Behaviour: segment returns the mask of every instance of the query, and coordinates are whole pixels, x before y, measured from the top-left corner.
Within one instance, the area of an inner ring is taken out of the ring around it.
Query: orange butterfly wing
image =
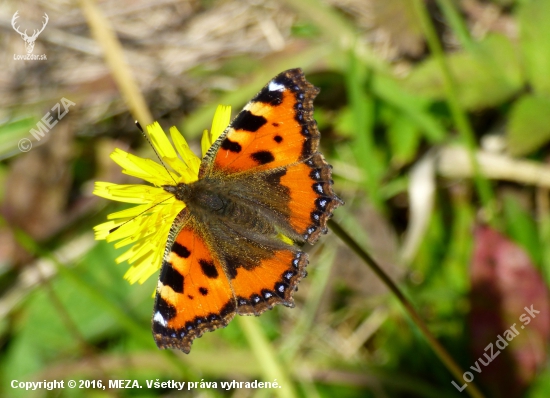
[[[294,307],[293,294],[299,281],[306,275],[305,268],[308,262],[308,257],[306,253],[299,251],[295,252],[291,250],[279,250],[271,257],[263,260],[256,267],[249,269],[242,267],[236,267],[234,278],[230,281],[237,297],[237,312],[242,315],[258,315],[277,304],[282,304],[289,307]]]
[[[210,160],[202,165],[200,175],[218,171],[225,173],[237,173],[245,171],[252,171],[256,172],[288,165],[306,159],[317,150],[320,136],[313,115],[313,100],[319,90],[306,80],[300,68],[281,73],[269,82],[245,107],[236,117],[224,133],[209,150],[205,157]]]
[[[285,175],[281,177],[281,185],[288,188],[290,199],[288,205],[290,213],[289,221],[293,229],[302,235],[305,240],[313,244],[321,234],[327,232],[326,223],[331,216],[333,209],[344,203],[334,193],[332,189],[331,168],[320,153],[315,153],[306,161],[287,166]]]
[[[257,177],[264,175],[287,194],[279,203],[269,203],[268,207],[274,207],[287,216],[287,222],[294,233],[291,237],[299,243],[303,241],[314,243],[321,233],[326,233],[326,222],[335,207],[343,203],[332,191],[331,168],[318,151],[320,134],[313,116],[313,100],[319,90],[308,82],[299,68],[281,73],[273,79],[251,100],[207,153],[208,162],[202,165],[200,175],[222,175],[230,177],[241,174]],[[300,280],[306,274],[307,254],[294,248],[278,250],[252,267],[240,266],[237,258],[228,262],[229,272],[235,274],[230,281],[237,298],[238,313],[257,315],[278,303],[293,307],[292,294]],[[273,192],[269,190],[263,194],[271,197]],[[248,192],[252,192],[254,184],[250,184]]]
[[[211,250],[188,215],[188,210],[184,209],[177,219],[172,228],[166,252],[157,287],[153,318],[153,335],[159,348],[177,348],[189,354],[193,339],[201,336],[205,331],[209,331],[226,326],[233,317],[235,312],[235,300],[229,283],[219,260],[214,257]],[[178,232],[178,227],[184,222],[183,228]]]
[[[208,152],[201,167],[200,176],[221,174],[228,175],[242,173],[268,173],[279,169],[280,184],[289,190],[290,198],[288,205],[290,213],[290,223],[296,233],[310,243],[314,243],[322,233],[326,233],[326,222],[335,208],[344,203],[334,193],[332,189],[331,168],[318,151],[320,136],[316,122],[313,118],[313,101],[319,90],[306,80],[301,69],[293,69],[281,73],[269,82],[245,107],[237,116]]]
[[[307,254],[298,249],[288,238],[299,244],[306,241],[313,244],[326,229],[326,223],[334,208],[343,203],[332,191],[331,168],[318,151],[320,135],[313,114],[313,100],[319,91],[306,80],[300,68],[278,74],[244,108],[206,154],[201,164],[198,181],[182,190],[195,197],[181,213],[172,226],[158,285],[153,318],[153,333],[158,346],[178,348],[188,353],[193,339],[201,336],[203,332],[226,326],[236,313],[258,315],[276,304],[294,306],[292,295],[299,282],[306,274]],[[230,205],[235,214],[222,214]],[[282,240],[277,231],[288,237]],[[170,192],[178,192],[176,186]]]

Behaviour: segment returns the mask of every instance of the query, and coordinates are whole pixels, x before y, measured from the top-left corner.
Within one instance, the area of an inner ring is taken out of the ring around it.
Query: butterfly
[[[157,286],[152,321],[153,336],[159,348],[177,348],[188,354],[194,339],[209,331],[226,326],[235,315],[258,315],[278,304],[294,307],[293,293],[304,276],[309,257],[300,247],[306,242],[313,244],[327,231],[326,224],[334,209],[344,203],[333,191],[332,168],[318,151],[320,134],[313,116],[313,100],[320,90],[306,80],[301,69],[291,69],[277,75],[247,104],[209,149],[201,161],[198,180],[189,184],[163,185],[164,190],[187,205],[177,216],[170,229]]]

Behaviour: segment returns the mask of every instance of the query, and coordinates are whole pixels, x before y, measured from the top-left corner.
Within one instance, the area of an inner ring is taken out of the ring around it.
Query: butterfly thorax
[[[203,184],[196,184],[194,183],[190,184],[180,183],[175,186],[170,185],[162,186],[166,191],[174,194],[176,199],[182,201],[192,208],[196,209],[199,207],[209,210],[214,213],[218,213],[223,212],[227,206],[227,200],[224,201],[222,197],[218,194],[202,188]]]
[[[187,206],[191,214],[198,220],[206,224],[211,224],[219,222],[223,222],[229,226],[237,226],[244,227],[251,231],[262,234],[271,234],[276,235],[276,230],[273,224],[269,218],[263,215],[262,207],[239,200],[238,192],[233,192],[227,189],[225,184],[215,178],[204,178],[190,184],[180,183],[174,186],[168,185],[162,187],[167,191],[174,194],[177,200],[183,201]]]

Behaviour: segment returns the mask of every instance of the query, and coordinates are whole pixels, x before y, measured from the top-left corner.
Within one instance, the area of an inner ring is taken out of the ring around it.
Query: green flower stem
[[[329,220],[328,224],[332,231],[352,250],[365,262],[403,306],[410,317],[420,330],[430,346],[445,366],[451,373],[457,381],[461,381],[464,372],[442,345],[431,333],[411,303],[397,286],[370,255],[364,250],[359,245],[340,225],[333,220]],[[484,397],[475,384],[469,383],[466,390],[472,398],[482,398]]]
[[[365,91],[366,83],[370,71],[362,66],[355,53],[351,50],[348,69],[345,74],[345,80],[349,104],[352,112],[355,125],[356,134],[354,138],[354,144],[352,148],[358,163],[366,176],[366,184],[367,192],[371,201],[379,211],[384,211],[384,203],[381,199],[378,187],[383,168],[378,160],[378,155],[374,139],[374,102],[371,96]]]
[[[467,148],[469,157],[474,173],[474,182],[479,196],[486,213],[488,223],[492,224],[495,213],[495,199],[489,181],[483,177],[480,171],[479,165],[475,157],[476,145],[475,136],[466,114],[460,105],[458,98],[457,89],[452,75],[446,60],[444,52],[424,3],[422,0],[414,0],[414,4],[417,15],[420,21],[431,52],[441,71],[448,104],[454,122]]]
[[[438,4],[446,20],[457,37],[461,45],[464,49],[468,51],[472,49],[473,43],[470,34],[459,13],[456,6],[455,2],[451,0],[437,0],[437,4]]]
[[[266,382],[272,382],[276,380],[281,388],[274,389],[275,394],[282,398],[295,398],[296,394],[294,387],[287,373],[281,363],[278,359],[273,347],[265,335],[258,320],[254,317],[242,316],[236,316],[237,319],[242,331],[243,331],[260,367],[262,374]]]

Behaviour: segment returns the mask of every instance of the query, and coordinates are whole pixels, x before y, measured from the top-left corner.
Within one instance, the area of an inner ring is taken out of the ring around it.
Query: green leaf
[[[356,132],[355,122],[354,115],[352,111],[348,106],[343,106],[335,115],[333,119],[334,127],[340,136],[351,138],[355,136]],[[317,115],[317,108],[316,113]]]
[[[542,370],[537,376],[531,386],[531,387],[527,393],[526,398],[545,398],[550,396],[550,368],[546,367],[547,368]]]
[[[523,87],[523,78],[519,61],[515,49],[509,39],[501,35],[495,34],[472,46],[472,51],[465,51],[453,53],[446,58],[455,81],[461,106],[470,110],[494,106],[500,104],[514,95]],[[404,82],[404,86],[412,93],[418,93],[433,100],[445,100],[445,91],[440,68],[432,57],[415,69]]]
[[[446,136],[446,131],[440,120],[434,117],[427,109],[432,105],[432,101],[422,96],[418,93],[412,93],[402,89],[403,81],[381,73],[374,73],[371,87],[372,91],[378,98],[399,110],[418,126],[428,140],[435,143],[444,140]]]
[[[391,149],[392,163],[398,166],[411,162],[414,158],[420,141],[421,135],[418,126],[414,123],[406,116],[401,114],[397,114],[387,107],[385,112],[383,112],[386,120],[388,141]]]
[[[550,95],[550,25],[547,18],[550,14],[550,0],[537,0],[535,1],[523,1],[518,9],[517,15],[520,33],[521,51],[522,49],[524,60],[524,65],[527,75],[528,80],[536,93]]]
[[[6,157],[9,153],[19,153],[18,146],[18,141],[26,138],[32,141],[36,141],[29,132],[31,128],[36,127],[36,123],[40,118],[32,116],[28,116],[26,117],[14,120],[0,126],[0,158]]]
[[[374,141],[374,122],[375,118],[374,105],[374,100],[366,88],[370,70],[366,69],[353,52],[350,52],[350,61],[345,75],[345,79],[349,106],[352,113],[355,126],[352,149],[359,165],[367,176],[366,187],[371,200],[378,209],[382,208],[382,201],[379,196],[378,185],[385,168],[379,151]]]
[[[526,250],[535,264],[541,264],[542,252],[538,237],[537,226],[531,214],[523,208],[517,199],[510,194],[504,196],[503,205],[507,234],[509,236],[522,247]]]
[[[521,156],[532,152],[538,149],[547,143],[550,139],[550,97],[527,95],[515,102],[510,112],[509,127],[507,131],[507,135],[508,147],[511,154],[515,156]]]

